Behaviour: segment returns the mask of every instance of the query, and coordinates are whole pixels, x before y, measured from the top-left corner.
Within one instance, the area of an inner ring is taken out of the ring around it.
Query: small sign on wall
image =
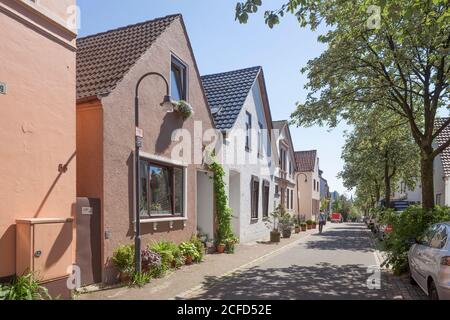
[[[93,208],[91,207],[83,207],[82,210],[82,215],[93,215]]]
[[[0,82],[0,94],[6,94],[7,90],[7,88],[6,83]]]

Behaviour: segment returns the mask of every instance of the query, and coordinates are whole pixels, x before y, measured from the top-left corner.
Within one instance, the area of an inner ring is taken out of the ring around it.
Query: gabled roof
[[[298,171],[301,172],[313,172],[315,168],[317,156],[317,150],[312,150],[310,151],[303,151],[295,152],[295,156],[297,164]]]
[[[260,66],[249,68],[216,74],[201,76],[204,88],[213,116],[216,128],[220,130],[227,130],[232,128],[236,121],[248,96],[262,69]]]
[[[139,59],[151,46],[162,33],[170,26],[172,22],[181,17],[180,13],[129,26],[77,39],[77,99],[107,95],[115,88],[118,83]]]
[[[441,154],[441,158],[444,174],[446,176],[450,176],[450,148],[446,148]],[[436,141],[437,145],[440,146],[445,143],[450,139],[450,126],[448,126],[437,136]],[[450,119],[448,118],[441,118],[436,120],[435,124],[436,128],[440,128],[444,123],[446,121]]]
[[[298,167],[297,162],[295,158],[295,154],[294,150],[293,143],[290,130],[289,121],[287,120],[281,120],[277,121],[273,121],[273,128],[274,130],[278,130],[281,132],[284,128],[288,129],[286,130],[288,137],[288,141],[290,148],[290,150],[292,157],[294,160],[293,165],[294,163],[294,171],[298,171]]]

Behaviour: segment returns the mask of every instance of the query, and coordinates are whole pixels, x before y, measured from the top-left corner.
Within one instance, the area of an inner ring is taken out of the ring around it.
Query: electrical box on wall
[[[64,219],[32,218],[30,219],[20,219],[16,221],[16,275],[22,275],[31,272],[37,275],[39,282],[45,282],[64,278],[69,275],[68,269],[72,264],[73,218]]]
[[[6,83],[0,82],[0,94],[6,94],[7,90],[7,88]]]

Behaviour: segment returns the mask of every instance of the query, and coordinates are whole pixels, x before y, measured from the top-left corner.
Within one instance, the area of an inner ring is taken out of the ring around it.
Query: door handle
[[[37,250],[34,255],[36,258],[40,258],[42,255],[42,251],[41,250]]]

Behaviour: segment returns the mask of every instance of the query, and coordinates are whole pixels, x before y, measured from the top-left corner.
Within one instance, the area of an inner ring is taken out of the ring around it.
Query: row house
[[[297,164],[297,168],[298,172],[303,174],[306,176],[306,180],[300,179],[298,185],[299,209],[299,214],[308,220],[310,219],[315,220],[320,211],[320,185],[319,164],[319,160],[316,149],[309,151],[303,151],[295,152],[295,157]]]
[[[275,181],[276,185],[275,189],[276,201],[275,206],[281,205],[292,215],[298,215],[298,196],[297,184],[300,177],[297,174],[297,164],[295,160],[295,155],[288,120],[283,120],[281,121],[275,121],[273,125],[274,126],[276,141],[276,149],[278,153],[278,164],[275,176]]]
[[[77,264],[82,267],[82,274],[92,275],[83,279],[83,284],[102,281],[114,282],[116,275],[110,260],[114,251],[119,245],[133,242],[137,226],[142,236],[142,247],[154,240],[187,241],[197,230],[197,226],[202,225],[205,231],[212,233],[215,224],[213,186],[208,169],[203,160],[204,150],[208,142],[203,139],[205,132],[214,128],[214,123],[203,88],[196,62],[182,16],[172,15],[78,39],[77,70],[77,180],[76,189],[79,200],[96,211],[90,215],[83,215],[82,209],[78,211],[79,217],[78,232],[82,239],[77,245]],[[169,95],[173,101],[185,101],[193,107],[193,115],[187,118],[166,104],[160,105]],[[136,137],[141,138],[139,204],[135,198],[136,155],[135,150]],[[138,86],[140,121],[136,129],[135,116],[135,103]],[[136,206],[139,206],[139,227],[136,222]]]
[[[15,275],[21,275],[27,272],[35,272],[51,294],[56,292],[63,298],[68,297],[68,290],[64,290],[67,278],[75,258],[74,206],[76,202],[75,180],[76,176],[76,130],[75,96],[76,14],[75,0],[56,1],[2,0],[0,4],[0,28],[3,32],[0,44],[0,139],[1,143],[0,154],[0,200],[2,204],[0,208],[0,282],[7,281]]]
[[[435,201],[436,205],[445,206],[450,206],[450,148],[446,148],[442,153],[435,158],[434,163],[434,187]],[[443,144],[450,139],[450,128],[446,127],[438,136],[435,142],[435,148]],[[441,127],[450,118],[441,118],[436,120],[436,128]]]
[[[274,151],[274,142],[271,136],[273,127],[263,70],[260,66],[245,69],[203,76],[202,80],[213,116],[215,127],[223,134],[223,144],[220,150],[220,159],[224,165],[229,194],[229,203],[233,213],[232,219],[233,231],[242,243],[267,238],[269,228],[264,220],[274,211],[275,179],[276,164],[273,159],[277,155]],[[204,232],[204,227],[199,224],[199,231]]]

